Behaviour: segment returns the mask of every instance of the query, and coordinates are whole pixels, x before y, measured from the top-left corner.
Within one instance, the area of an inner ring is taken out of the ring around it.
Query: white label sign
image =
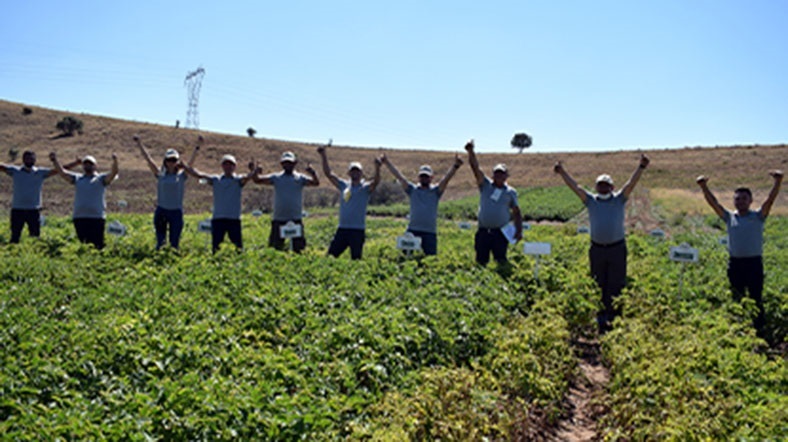
[[[120,208],[127,208],[128,206],[128,204],[126,200],[121,200],[117,203]]]
[[[531,225],[529,223],[525,222],[523,222],[522,225],[522,229],[523,231],[527,231],[531,229]]]
[[[302,226],[291,221],[279,227],[280,228],[280,238],[286,239],[297,238],[302,237]]]
[[[577,228],[577,233],[580,234],[589,234],[590,232],[590,228],[587,226],[581,226]]]
[[[671,247],[670,250],[669,256],[672,261],[683,262],[697,262],[699,257],[698,249],[692,248],[688,244],[684,243],[679,246]]]
[[[726,246],[729,244],[729,240],[728,236],[723,236],[718,239],[718,243],[721,245]]]
[[[107,229],[107,233],[117,236],[124,236],[126,233],[126,228],[123,224],[116,220],[108,224]]]
[[[461,229],[470,229],[471,227],[471,223],[467,221],[463,221],[458,223],[458,227]]]
[[[651,231],[650,234],[653,237],[659,238],[663,238],[665,237],[665,233],[663,230],[659,229],[655,229]]]
[[[416,236],[409,232],[404,234],[404,235],[397,237],[397,248],[401,250],[408,251],[416,251],[421,250],[421,245],[422,239]]]
[[[525,242],[524,245],[524,253],[528,255],[547,255],[551,254],[551,243],[533,242]]]
[[[260,210],[255,210],[251,213],[253,217],[258,217],[262,216],[263,212]]]
[[[211,233],[212,231],[212,224],[210,219],[205,219],[207,220],[200,221],[198,224],[198,231],[200,232],[207,233]]]
[[[40,215],[39,220],[40,226],[42,227],[46,225],[46,217],[44,215]]]

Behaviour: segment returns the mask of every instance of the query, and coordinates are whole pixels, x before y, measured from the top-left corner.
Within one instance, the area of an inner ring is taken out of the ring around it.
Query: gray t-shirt
[[[625,229],[624,225],[625,217],[625,206],[627,199],[622,192],[613,193],[611,197],[607,199],[600,198],[599,195],[586,191],[586,198],[585,205],[588,210],[590,226],[590,233],[591,241],[601,244],[609,244],[617,242],[625,238]]]
[[[163,209],[172,210],[182,210],[185,186],[188,176],[182,172],[173,173],[160,172],[158,177],[157,192],[157,205]]]
[[[508,184],[501,188],[495,187],[489,178],[485,177],[483,183],[479,186],[480,192],[480,201],[478,215],[478,224],[480,228],[486,228],[491,229],[504,227],[510,220],[510,209],[518,206],[517,191]]]
[[[224,175],[215,175],[210,178],[210,182],[213,187],[213,219],[235,219],[240,220],[241,212],[242,176],[234,175],[231,178]]]
[[[424,188],[413,183],[408,183],[408,187],[406,191],[410,198],[410,217],[408,230],[431,233],[437,233],[437,226],[438,204],[441,197],[442,193],[437,185],[433,185],[428,188]]]
[[[73,184],[75,185],[75,193],[73,211],[73,219],[86,218],[96,218],[101,219],[105,218],[105,189],[107,185],[105,182],[106,173],[89,176],[82,174],[71,175]]]
[[[273,175],[270,178],[275,190],[274,199],[274,203],[273,220],[278,221],[300,220],[302,218],[303,204],[303,188],[308,181],[306,176],[297,172],[287,175],[284,171]]]
[[[370,187],[370,183],[363,181],[357,185],[351,185],[350,181],[340,179],[337,187],[340,193],[339,228],[354,229],[365,229],[365,225],[367,205],[371,194]]]
[[[33,210],[41,208],[41,198],[43,182],[49,175],[51,169],[34,167],[28,170],[21,166],[7,166],[6,173],[13,178],[13,186],[12,209]]]
[[[746,257],[756,257],[762,255],[763,235],[765,219],[760,210],[755,211],[751,210],[743,216],[734,211],[725,211],[723,218],[726,224],[729,239],[728,244],[729,253],[731,257],[741,258]]]

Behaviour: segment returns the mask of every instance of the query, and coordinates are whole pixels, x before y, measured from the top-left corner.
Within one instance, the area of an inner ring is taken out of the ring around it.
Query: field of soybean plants
[[[394,248],[395,237],[404,231],[405,220],[374,218],[369,220],[363,261],[324,256],[337,222],[334,216],[306,218],[307,250],[300,256],[267,248],[268,218],[244,216],[244,252],[226,246],[212,256],[207,235],[196,231],[200,217],[188,217],[181,250],[155,252],[150,215],[125,215],[118,218],[129,227],[126,237],[111,237],[101,253],[77,243],[69,219],[51,217],[37,242],[24,235],[20,245],[8,245],[7,221],[0,228],[0,355],[0,432],[5,439],[262,440],[518,440],[548,438],[554,425],[567,414],[565,397],[578,376],[577,339],[595,339],[596,287],[588,275],[587,236],[576,233],[576,225],[533,226],[525,240],[551,242],[552,255],[541,257],[538,280],[534,278],[535,258],[522,254],[522,244],[510,248],[511,265],[479,268],[473,259],[473,231],[460,229],[454,220],[440,222],[438,257],[405,256]],[[600,341],[601,358],[611,373],[597,429],[604,439],[777,440],[788,434],[788,367],[782,347],[788,333],[788,218],[768,219],[765,248],[767,321],[773,347],[756,337],[750,325],[755,305],[733,303],[725,279],[726,251],[718,243],[719,231],[676,232],[663,241],[638,232],[628,235],[630,284],[621,299],[623,315]],[[668,247],[685,241],[701,251],[700,263],[684,265],[668,260]]]

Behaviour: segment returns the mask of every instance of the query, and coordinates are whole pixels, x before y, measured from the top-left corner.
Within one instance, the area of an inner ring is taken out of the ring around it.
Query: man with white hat
[[[475,236],[475,242],[476,262],[483,266],[487,265],[491,253],[498,264],[507,263],[507,252],[509,241],[502,230],[509,222],[513,220],[515,230],[513,238],[516,242],[522,239],[522,217],[519,206],[516,189],[506,184],[509,175],[507,166],[501,163],[494,166],[492,180],[481,171],[474,148],[474,141],[470,140],[465,146],[469,156],[469,162],[480,191],[480,202],[478,214],[478,229]]]
[[[385,164],[400,183],[410,199],[409,223],[407,231],[416,236],[421,238],[422,249],[426,255],[437,255],[437,221],[439,201],[449,182],[463,162],[457,154],[452,165],[437,185],[432,185],[433,169],[428,165],[421,165],[418,171],[418,185],[407,180],[386,155],[380,156],[380,161]]]
[[[0,164],[0,170],[13,178],[13,191],[10,220],[11,228],[10,243],[19,243],[23,227],[27,224],[30,237],[40,237],[42,189],[44,180],[58,173],[56,169],[40,168],[36,166],[36,155],[33,151],[25,150],[22,156],[23,165],[19,166],[7,164]],[[78,160],[63,167],[67,168],[75,167],[80,164],[82,160]]]
[[[291,239],[293,251],[300,252],[305,248],[306,242],[303,230],[302,214],[303,210],[303,187],[308,186],[319,186],[319,180],[315,170],[309,163],[305,169],[309,176],[296,172],[297,158],[293,152],[288,151],[281,154],[280,163],[283,170],[277,173],[273,173],[263,176],[257,175],[252,179],[257,183],[274,186],[274,207],[269,238],[269,246],[280,250],[284,249],[285,241],[280,234],[280,228],[289,222],[297,224],[302,226],[301,237]]]
[[[348,167],[348,173],[350,180],[341,179],[331,171],[326,154],[326,146],[321,146],[317,150],[321,157],[323,172],[329,180],[340,192],[339,225],[329,247],[328,254],[336,258],[350,247],[351,259],[361,259],[365,237],[365,226],[367,205],[371,194],[376,188],[380,180],[380,159],[375,158],[375,172],[371,182],[364,181],[362,165],[358,162],[351,162]]]
[[[96,159],[90,155],[85,156],[82,161],[84,174],[75,173],[65,170],[58,161],[56,153],[52,152],[50,158],[55,168],[64,179],[75,186],[75,194],[73,212],[73,221],[78,238],[81,242],[93,244],[97,249],[103,249],[105,244],[104,235],[106,213],[105,188],[113,182],[118,174],[118,163],[116,154],[112,153],[112,165],[109,173],[99,174],[96,169]]]
[[[613,320],[618,313],[613,306],[614,299],[619,296],[626,283],[627,251],[625,240],[625,203],[649,163],[648,156],[641,154],[639,165],[619,192],[614,191],[615,187],[612,177],[606,174],[599,175],[595,183],[596,193],[591,193],[580,187],[565,169],[560,160],[554,165],[554,172],[560,175],[569,188],[578,196],[587,208],[589,216],[591,246],[589,252],[591,274],[602,290],[602,299],[603,309],[596,315],[600,334],[609,331]]]
[[[243,247],[241,223],[242,195],[242,187],[259,172],[259,168],[254,167],[247,175],[240,175],[234,174],[238,163],[232,154],[225,154],[221,159],[222,175],[213,175],[202,172],[194,168],[192,164],[184,164],[184,168],[188,173],[197,178],[206,180],[213,187],[213,205],[211,225],[212,241],[212,249],[215,254],[227,234],[230,240],[240,251]]]

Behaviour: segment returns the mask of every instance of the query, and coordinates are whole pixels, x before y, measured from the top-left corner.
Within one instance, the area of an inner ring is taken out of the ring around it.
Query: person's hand
[[[50,160],[53,162],[57,161],[57,156],[55,152],[51,152],[49,155]]]
[[[307,165],[305,169],[307,172],[313,175],[317,174],[316,173],[316,170],[312,167],[311,163],[307,163]]]
[[[198,135],[197,144],[198,142],[197,146],[201,145],[204,141],[204,137],[202,135]]]
[[[521,240],[522,240],[523,234],[522,236],[522,231],[516,231],[514,237],[517,243],[518,242]]]
[[[380,160],[381,164],[386,164],[388,161],[387,156],[384,154],[379,157],[379,162]]]
[[[256,163],[254,160],[250,160],[248,163],[248,167],[250,172],[254,172],[257,167]]]
[[[554,166],[553,169],[554,172],[559,174],[565,171],[564,170],[564,169],[561,161],[557,161]]]
[[[649,158],[644,154],[641,154],[640,161],[640,167],[645,169],[649,164],[650,162]]]
[[[118,161],[118,157],[117,157],[116,153],[112,153],[111,158],[113,162],[117,162]]]
[[[382,160],[379,158],[375,158],[374,163],[376,168],[380,168],[382,164]]]
[[[782,181],[784,175],[782,170],[775,170],[773,171],[772,171],[768,174],[771,176],[776,180]]]
[[[473,151],[475,146],[473,138],[465,144],[465,149],[466,151],[471,152]]]
[[[696,182],[701,186],[705,186],[707,184],[708,180],[707,176],[701,175],[696,178]]]
[[[455,154],[454,163],[454,167],[457,168],[461,167],[463,163],[463,161],[458,154]]]
[[[317,148],[317,152],[322,155],[324,155],[326,151],[326,147],[324,146],[320,146]]]

